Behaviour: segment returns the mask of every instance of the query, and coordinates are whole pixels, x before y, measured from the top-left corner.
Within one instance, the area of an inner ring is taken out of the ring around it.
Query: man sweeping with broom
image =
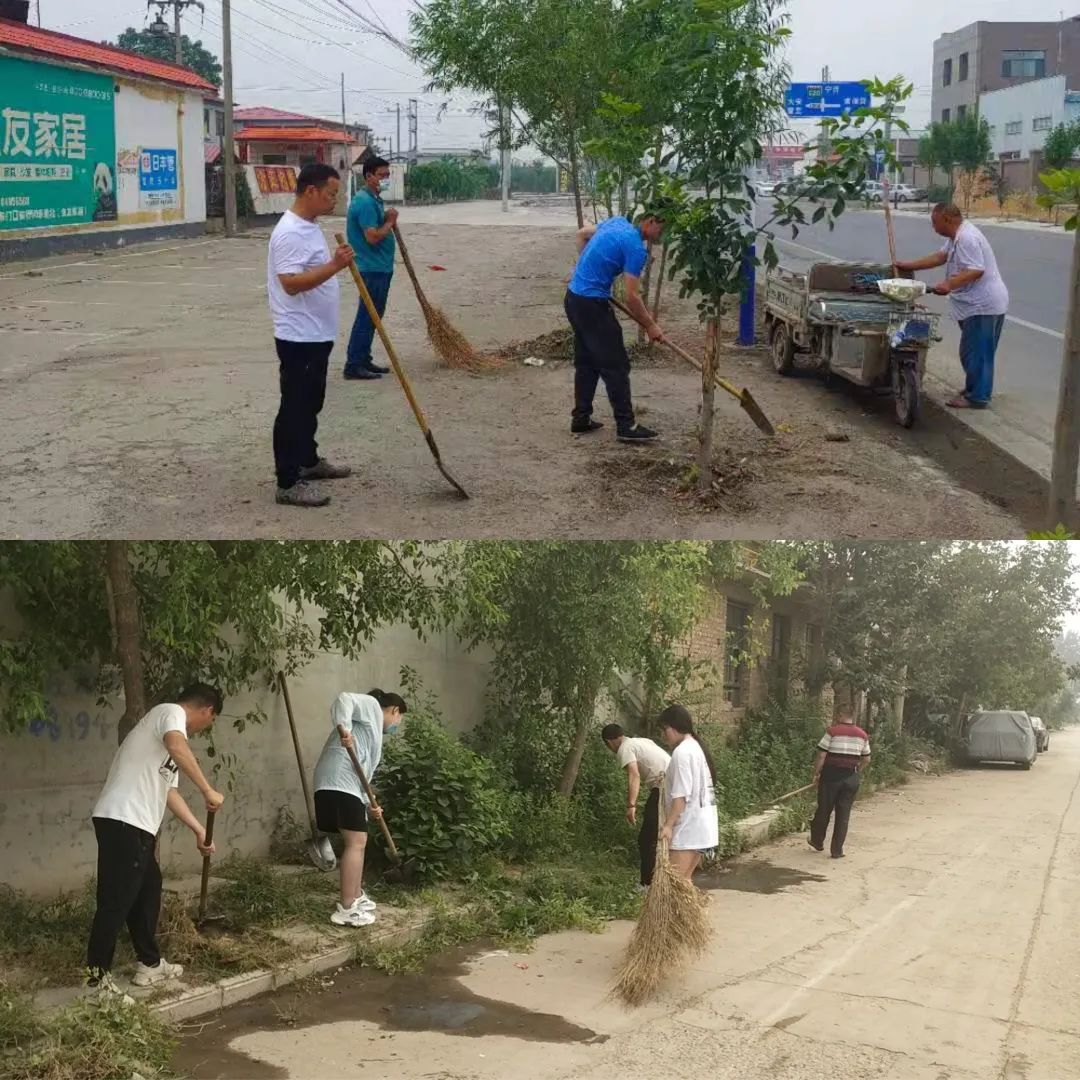
[[[630,443],[653,442],[659,434],[636,422],[630,387],[630,363],[620,326],[611,303],[613,284],[620,274],[626,279],[626,306],[655,343],[665,337],[642,299],[640,279],[647,262],[646,242],[660,242],[671,203],[662,200],[646,210],[636,225],[624,217],[612,217],[595,226],[587,226],[577,232],[579,259],[564,299],[564,308],[575,337],[575,404],[572,415],[571,433],[584,435],[598,430],[604,425],[592,419],[594,396],[599,383],[603,379],[615,418],[617,439]]]
[[[381,195],[389,189],[390,166],[385,159],[373,155],[363,165],[364,188],[352,198],[347,215],[347,237],[349,245],[355,252],[355,261],[381,320],[385,312],[394,270],[395,248],[394,227],[399,216],[395,208],[386,209]],[[366,306],[360,302],[347,348],[344,377],[349,380],[374,380],[387,373],[389,368],[374,363],[372,356],[375,328]]]

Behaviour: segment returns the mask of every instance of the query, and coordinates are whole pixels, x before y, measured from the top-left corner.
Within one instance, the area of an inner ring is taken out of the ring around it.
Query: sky
[[[420,147],[479,146],[483,124],[469,112],[471,97],[424,93],[425,77],[400,51],[359,28],[340,0],[232,0],[236,99],[242,105],[262,104],[339,120],[341,72],[346,76],[348,120],[369,123],[382,143],[397,132],[395,106],[401,105],[403,138],[407,135],[405,116],[409,97],[418,97]],[[952,0],[908,0],[899,4],[870,4],[854,0],[790,0],[792,36],[788,53],[795,81],[819,81],[824,65],[837,82],[904,74],[917,88],[905,118],[915,128],[928,123],[933,40],[939,35],[978,20],[1007,21],[1023,8],[1025,19],[1053,21],[1062,17],[1061,0]],[[153,18],[137,0],[39,0],[42,26],[97,40],[113,40],[127,26],[143,27]],[[349,5],[368,18],[377,15],[400,39],[407,36],[408,13],[416,0],[346,0]],[[205,0],[205,16],[192,7],[184,15],[184,30],[220,56],[220,0]],[[1080,14],[1080,1],[1064,15]]]

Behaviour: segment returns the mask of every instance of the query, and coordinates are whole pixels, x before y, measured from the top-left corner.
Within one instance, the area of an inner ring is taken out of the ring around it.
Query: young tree
[[[139,30],[129,27],[118,38],[115,44],[120,48],[148,57],[169,62],[175,62],[175,43],[172,35],[156,34],[147,29]],[[193,41],[185,35],[181,36],[183,64],[220,89],[222,82],[222,67],[216,56],[204,47],[201,41]]]
[[[982,173],[989,163],[992,147],[989,125],[986,119],[973,113],[968,113],[948,125],[954,165],[961,170],[960,188],[962,192],[965,212],[969,209]]]
[[[1080,130],[1075,123],[1068,125],[1061,123],[1047,135],[1043,148],[1043,159],[1047,167],[1051,169],[1063,169],[1072,161],[1080,144]]]

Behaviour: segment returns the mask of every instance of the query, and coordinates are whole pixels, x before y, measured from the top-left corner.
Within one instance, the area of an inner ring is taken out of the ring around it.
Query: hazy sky
[[[368,122],[380,136],[396,135],[395,105],[402,104],[402,135],[407,98],[420,97],[420,146],[476,145],[482,125],[468,113],[469,98],[459,97],[439,116],[446,95],[423,95],[424,75],[394,48],[359,29],[339,0],[232,0],[236,97],[241,104],[262,104],[335,118],[340,116],[340,73],[346,73],[348,119]],[[792,36],[789,54],[796,81],[818,80],[826,64],[837,81],[904,73],[918,88],[907,118],[916,127],[928,121],[932,44],[936,36],[977,20],[1007,20],[1023,9],[1025,19],[1060,19],[1060,0],[951,0],[910,0],[897,4],[874,4],[853,0],[791,0]],[[144,26],[151,18],[137,0],[40,0],[42,26],[98,40],[112,39],[128,25]],[[184,17],[184,31],[220,55],[220,0],[205,0],[205,18],[193,7]],[[347,0],[352,7],[368,17],[376,12],[394,33],[405,38],[411,0]],[[1079,4],[1065,15],[1080,14]]]

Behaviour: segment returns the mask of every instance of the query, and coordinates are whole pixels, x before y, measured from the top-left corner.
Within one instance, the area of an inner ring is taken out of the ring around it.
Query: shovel
[[[335,869],[337,860],[328,837],[320,835],[316,824],[312,799],[289,693],[284,672],[278,672],[278,682],[284,699],[298,766],[310,826],[311,836],[305,843],[305,852],[316,867],[321,871],[328,872]]]
[[[208,923],[219,921],[225,917],[221,915],[207,915],[206,909],[207,905],[211,857],[209,853],[203,855],[203,859],[198,914],[195,924],[196,928],[201,931]],[[212,843],[213,837],[215,817],[215,811],[209,810],[207,814],[205,830],[205,843],[208,847]]]
[[[410,383],[404,371],[355,262],[351,260],[349,267],[362,301],[380,337],[397,377],[440,472],[462,498],[468,499],[469,495],[459,482],[449,473],[442,461],[441,456],[425,416],[414,394]],[[346,242],[344,235],[338,232],[335,236],[338,244],[344,246]]]
[[[377,819],[384,837],[390,857],[395,865],[384,872],[384,880],[391,884],[408,883],[412,881],[416,872],[415,859],[402,860],[382,814]],[[350,745],[346,748],[355,771],[367,795],[371,807],[377,808],[378,804],[373,789],[364,773],[354,746]],[[349,732],[342,726],[338,726],[339,734],[345,735]]]
[[[741,406],[761,431],[770,436],[776,435],[775,429],[747,388],[740,390],[720,376],[714,374],[715,384],[737,399]],[[665,338],[661,343],[694,368],[700,373],[702,369],[701,363],[687,352]],[[613,296],[610,301],[618,310],[636,322],[638,321],[631,311]]]

